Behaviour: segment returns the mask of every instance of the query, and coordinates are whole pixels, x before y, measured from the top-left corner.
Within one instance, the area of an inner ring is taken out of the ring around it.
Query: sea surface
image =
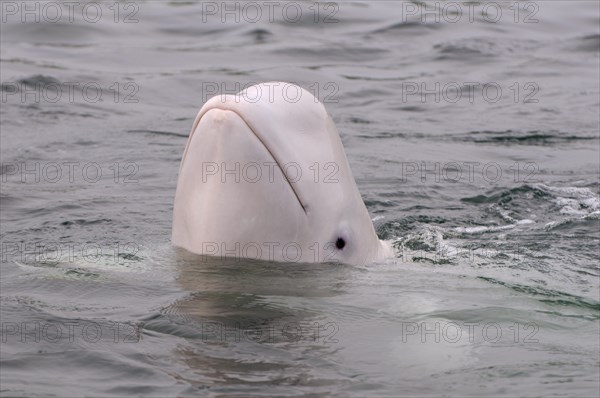
[[[2,2],[0,39],[1,121],[1,328],[0,395],[5,396],[338,396],[343,397],[454,396],[598,397],[600,390],[600,137],[600,2],[555,0],[463,3],[379,1],[323,3],[307,2],[204,2],[184,1],[80,2]],[[340,132],[355,179],[380,237],[394,243],[398,257],[361,267],[338,264],[284,264],[221,258],[199,260],[170,247],[171,219],[179,162],[198,108],[215,93],[234,93],[255,82],[290,81],[305,87],[325,104]]]

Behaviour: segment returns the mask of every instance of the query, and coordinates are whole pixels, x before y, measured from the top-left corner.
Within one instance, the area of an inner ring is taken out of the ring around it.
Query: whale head
[[[252,86],[235,95],[215,96],[205,103],[197,115],[181,160],[173,213],[172,244],[196,254],[287,262],[337,262],[360,265],[380,260],[390,255],[391,250],[388,244],[379,240],[351,172],[340,137],[332,120],[321,103],[308,91],[289,83],[271,82]]]

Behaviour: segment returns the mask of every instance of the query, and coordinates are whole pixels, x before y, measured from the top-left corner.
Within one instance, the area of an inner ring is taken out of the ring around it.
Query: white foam
[[[492,232],[506,230],[515,228],[517,224],[513,224],[502,226],[486,226],[464,227],[457,227],[453,229],[456,232],[470,234],[480,233],[487,232]]]
[[[599,198],[591,189],[582,187],[556,187],[550,186],[543,184],[533,184],[532,186],[537,189],[539,189],[558,195],[565,196],[569,198],[581,199],[590,198]]]

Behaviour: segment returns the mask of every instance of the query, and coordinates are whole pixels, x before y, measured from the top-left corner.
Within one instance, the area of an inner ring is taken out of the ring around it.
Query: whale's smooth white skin
[[[390,245],[379,240],[351,172],[340,137],[332,120],[321,103],[310,92],[289,83],[271,82],[250,87],[236,95],[216,96],[207,101],[197,115],[181,161],[173,212],[172,243],[193,253],[205,255],[248,258],[285,262],[339,262],[356,265],[362,265],[381,260],[393,254]],[[345,246],[339,248],[341,238]]]

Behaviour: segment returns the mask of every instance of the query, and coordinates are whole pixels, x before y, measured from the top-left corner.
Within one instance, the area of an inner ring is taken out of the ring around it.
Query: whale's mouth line
[[[307,215],[307,211],[306,208],[302,202],[299,195],[297,191],[289,180],[283,169],[282,164],[279,160],[266,144],[261,138],[252,125],[241,115],[236,111],[232,109],[227,109],[216,107],[212,107],[206,110],[203,115],[199,118],[192,131],[192,135],[193,134],[202,117],[211,110],[218,110],[231,112],[238,116],[250,130],[273,159],[277,165],[296,198],[305,215]],[[192,136],[188,139],[191,140]],[[184,153],[184,159],[186,154]]]

